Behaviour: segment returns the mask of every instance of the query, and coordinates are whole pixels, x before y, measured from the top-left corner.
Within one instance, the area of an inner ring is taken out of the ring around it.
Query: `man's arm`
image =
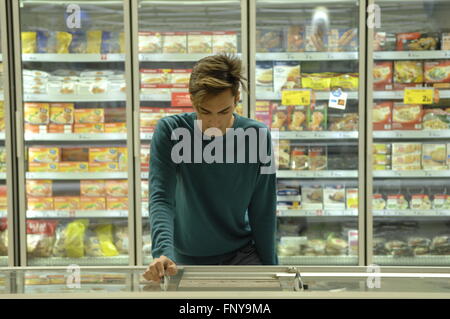
[[[173,244],[174,217],[176,179],[176,164],[172,161],[171,156],[172,143],[171,140],[171,129],[162,118],[158,123],[151,142],[150,163],[150,173],[149,177],[150,183],[150,210],[149,214],[150,218],[152,237],[152,255],[154,259],[158,258],[163,255],[174,261]]]
[[[262,263],[266,265],[274,265],[278,264],[278,258],[276,252],[276,239],[275,235],[276,229],[276,176],[275,172],[261,170],[261,168],[266,168],[271,165],[276,165],[270,162],[274,160],[274,157],[269,155],[271,158],[269,162],[265,164],[261,164],[259,168],[256,184],[248,209],[249,221],[256,247]],[[271,154],[272,149],[271,142],[270,132],[267,129],[267,138],[268,154]]]

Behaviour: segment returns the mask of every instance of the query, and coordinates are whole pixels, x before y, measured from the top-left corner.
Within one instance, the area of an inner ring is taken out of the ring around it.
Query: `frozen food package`
[[[282,52],[284,48],[283,47],[284,37],[282,29],[263,29],[259,28],[256,32],[256,52]]]
[[[349,209],[358,209],[358,189],[356,188],[346,188],[346,208]]]
[[[83,124],[78,123],[73,126],[74,133],[108,133],[106,130],[106,125],[108,125],[103,123],[99,123],[93,124],[95,123]]]
[[[332,78],[337,74],[331,73],[302,73],[301,76],[301,80],[302,88],[308,88],[319,91],[329,91],[331,86],[331,82]]]
[[[273,105],[272,114],[272,121],[271,128],[273,129],[277,129],[281,131],[285,131],[288,125],[289,109],[287,106],[277,105]]]
[[[424,79],[423,72],[423,63],[420,61],[394,61],[394,83],[402,83],[400,84],[407,83],[405,84],[412,83],[423,83]]]
[[[422,130],[422,121],[423,109],[422,105],[416,105],[408,104],[408,105],[400,103],[394,103],[393,107],[392,124],[392,129],[397,130]]]
[[[270,101],[258,100],[256,101],[255,110],[255,119],[263,123],[269,127],[270,129],[271,123],[271,105]]]
[[[86,77],[84,78],[80,78],[80,82],[77,83],[76,89],[77,89],[79,94],[81,95],[102,94],[107,93],[108,89],[108,80],[106,77],[102,76],[101,77],[91,78]]]
[[[106,210],[106,201],[105,197],[84,196],[80,196],[80,210]]]
[[[310,109],[308,113],[308,130],[311,131],[325,131],[327,128],[327,108],[328,110],[327,104],[323,103],[319,104],[311,104]]]
[[[89,163],[87,162],[60,162],[59,165],[58,171],[61,172],[81,173],[86,172],[86,174],[89,170],[88,171]]]
[[[127,127],[126,123],[107,123],[105,124],[104,125],[104,132],[107,133],[127,133]],[[98,124],[93,124],[96,125]]]
[[[374,32],[374,51],[394,51],[396,48],[396,36],[394,33],[384,32]]]
[[[307,130],[308,124],[307,118],[309,109],[308,106],[304,106],[303,105],[299,106],[296,106],[292,107],[290,114],[289,112],[288,129],[290,131],[303,131]]]
[[[117,54],[121,53],[121,34],[120,32],[104,31],[102,32],[102,36],[101,53],[104,54]]]
[[[435,194],[431,197],[433,198],[432,203],[432,208],[437,210],[448,209],[448,202],[449,202],[447,198],[449,197],[449,195],[443,194]]]
[[[0,231],[0,256],[7,256],[8,254],[8,229],[7,229]]]
[[[315,170],[313,171],[322,170],[326,170],[327,168],[327,147],[325,146],[310,146],[309,149],[308,156],[309,160],[308,167],[309,165],[309,170]]]
[[[27,196],[34,197],[51,197],[52,195],[52,181],[50,180],[27,180],[26,183],[26,192]]]
[[[80,183],[80,192],[81,196],[86,196],[99,197],[106,196],[105,180],[81,180]]]
[[[323,191],[324,203],[324,209],[345,209],[346,200],[345,187],[342,185],[334,185],[332,186],[325,186]]]
[[[290,159],[290,141],[288,140],[280,140],[279,143],[278,152],[276,148],[274,152],[279,154],[275,154],[275,157],[277,161],[279,169],[289,169]]]
[[[101,53],[102,35],[102,31],[98,30],[89,30],[91,31],[87,31],[87,46],[86,53],[91,54],[99,54]]]
[[[305,33],[304,26],[300,25],[290,25],[288,28],[287,32],[286,43],[285,47],[287,48],[287,52],[303,52],[305,49]]]
[[[256,89],[262,91],[273,91],[273,63],[271,62],[257,62],[256,67],[256,72],[255,76],[256,80]]]
[[[79,210],[80,198],[75,196],[58,196],[53,198],[54,202],[54,210]]]
[[[163,53],[187,53],[187,34],[184,32],[162,32],[163,40]]]
[[[393,61],[385,61],[379,62],[374,62],[373,71],[373,81],[375,90],[393,90],[392,82],[393,84]]]
[[[50,111],[49,104],[47,103],[24,103],[24,117],[25,123],[33,124],[38,125],[44,125],[49,123],[49,115]]]
[[[302,207],[305,209],[323,209],[323,188],[320,186],[313,186],[311,187],[303,187],[301,188],[302,198]]]
[[[142,69],[140,70],[141,78],[141,84],[170,84],[171,82],[171,77],[172,69]]]
[[[86,256],[93,257],[103,257],[103,255],[99,239],[92,231],[88,230],[87,237],[85,241],[85,252]]]
[[[356,73],[350,73],[346,74],[339,74],[332,77],[330,81],[330,88],[333,89],[339,88],[347,90],[357,90],[359,86],[359,75]]]
[[[389,210],[404,210],[409,208],[409,204],[404,195],[402,194],[393,194],[387,196],[386,209]]]
[[[48,173],[53,172],[57,172],[59,168],[59,163],[43,163],[29,162],[28,164],[29,172],[44,172]]]
[[[61,161],[64,162],[88,162],[89,160],[89,148],[87,147],[65,147],[61,148]]]
[[[398,33],[397,38],[396,51],[412,51],[435,50],[439,50],[440,38],[438,33],[430,33],[412,32],[407,33]]]
[[[359,119],[359,117],[357,113],[341,113],[337,114],[328,114],[329,130],[330,131],[358,131]]]
[[[37,49],[37,33],[35,32],[21,32],[21,40],[22,54],[29,54],[36,53]]]
[[[346,28],[344,29],[339,29],[338,51],[349,52],[357,51],[359,47],[358,42],[358,29],[356,28],[352,28],[348,29]]]
[[[300,65],[298,62],[290,61],[285,62],[279,61],[275,61],[273,65],[273,86],[275,93],[282,90],[287,89],[301,88],[300,71]]]
[[[424,64],[424,73],[425,83],[450,83],[450,61],[446,60],[444,61],[426,61]]]
[[[448,170],[447,159],[447,151],[446,144],[430,144],[426,143],[422,145],[422,166],[424,170]]]
[[[418,143],[392,143],[392,170],[419,170],[423,167],[421,165],[422,151],[422,144]]]
[[[70,33],[66,32],[56,32],[56,52],[54,53],[61,54],[65,54],[69,53],[69,47],[71,43],[72,39],[72,35]]]
[[[327,236],[326,247],[325,249],[326,255],[331,256],[342,256],[347,255],[348,249],[348,245],[347,241],[341,238],[337,238],[335,234],[331,234]]]
[[[325,30],[319,29],[315,30],[313,26],[309,25],[308,24],[305,28],[305,51],[308,52],[318,52],[327,51],[328,43],[328,35],[323,31]]]
[[[118,155],[117,148],[111,147],[103,147],[99,148],[89,148],[89,161],[90,163],[99,162],[117,162],[118,160]]]
[[[446,32],[443,32],[441,36],[441,50],[445,50],[446,51],[450,50],[450,33]]]
[[[373,125],[373,129],[376,130],[391,130],[392,128],[392,121],[393,103],[391,102],[378,102],[380,103],[376,103],[373,107],[372,119]]]
[[[221,53],[237,53],[238,44],[237,43],[237,33],[232,31],[216,31],[212,32],[212,50],[214,54]]]
[[[382,210],[386,209],[386,201],[383,195],[378,193],[374,193],[376,194],[373,194],[372,205],[373,210]]]
[[[54,202],[52,197],[29,197],[31,196],[27,197],[27,211],[44,210],[53,210],[54,208]]]
[[[87,45],[88,41],[87,38],[87,34],[85,31],[79,30],[71,30],[70,32],[72,36],[72,40],[69,47],[69,51],[70,53],[79,54],[83,54],[87,53]]]
[[[6,164],[6,148],[4,147],[0,147],[0,163],[4,164],[5,162]]]
[[[411,195],[411,201],[410,208],[413,209],[417,209],[428,210],[432,208],[432,203],[427,194],[415,194]]]
[[[28,150],[28,158],[29,162],[42,163],[50,163],[59,162],[60,160],[60,149],[56,147],[29,147]]]
[[[105,183],[105,187],[106,195],[112,197],[127,197],[128,195],[128,181],[126,180],[106,180]]]
[[[126,197],[107,197],[106,200],[107,210],[128,210],[128,198]]]
[[[54,103],[50,104],[50,123],[61,124],[72,124],[74,121],[74,104],[72,103]]]
[[[89,172],[115,172],[119,171],[119,164],[116,162],[90,162],[89,165]]]
[[[75,109],[74,112],[74,117],[75,123],[104,123],[104,109],[102,108],[92,108],[88,109]]]
[[[86,230],[89,225],[89,220],[85,219],[81,219],[71,222],[66,226],[65,233],[65,237],[64,246],[66,253],[67,257],[74,258],[79,258],[84,256],[84,241]]]
[[[143,202],[147,202],[149,198],[149,185],[148,181],[144,180],[141,180],[141,191],[142,189],[141,199]]]
[[[173,69],[171,75],[170,82],[173,84],[189,84],[190,76],[192,72],[192,69]]]
[[[101,250],[102,250],[103,256],[115,256],[119,255],[119,253],[113,243],[113,236],[112,231],[113,225],[111,224],[102,224],[104,225],[100,225],[95,228],[95,232],[99,238]]]
[[[191,31],[193,32],[188,32],[188,53],[212,53],[212,32],[197,32]]]
[[[161,33],[157,32],[139,32],[138,41],[139,49],[139,53],[161,53],[162,51],[162,37]]]
[[[291,167],[289,167],[293,170],[304,170],[308,169],[308,147],[306,146],[294,146],[293,148],[292,146],[291,159]]]
[[[128,151],[127,147],[118,147],[116,148],[118,155],[118,161],[119,171],[126,171],[128,167]]]
[[[50,257],[52,254],[53,247],[55,239],[55,232],[58,222],[56,221],[27,219],[26,223],[27,243],[27,254],[31,257]]]

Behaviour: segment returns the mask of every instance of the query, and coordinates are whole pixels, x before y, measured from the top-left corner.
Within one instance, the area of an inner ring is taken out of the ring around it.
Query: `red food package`
[[[401,33],[397,34],[396,39],[397,37],[396,50],[399,51],[409,51],[408,44],[415,40],[421,39],[420,38],[422,33],[418,32],[413,32],[411,33]]]
[[[50,257],[52,252],[53,247],[55,240],[55,230],[58,223],[57,221],[39,220],[27,220],[27,252],[29,256],[36,257]]]
[[[259,121],[265,124],[269,127],[271,126],[271,106],[270,101],[265,101],[261,100],[256,102],[255,117],[257,121]]]
[[[288,129],[291,131],[302,131],[307,130],[307,126],[308,122],[307,119],[308,111],[308,107],[303,105],[299,106],[293,106],[290,113],[289,120]]]
[[[374,105],[373,110],[373,120],[372,118],[373,125],[373,129],[376,130],[390,130],[392,125],[392,113],[393,103],[391,102],[381,102],[383,103],[378,103]]]
[[[272,121],[271,128],[273,129],[277,129],[281,131],[286,131],[287,127],[289,114],[288,113],[288,107],[286,106],[279,106],[278,104],[274,103],[272,105]]]
[[[393,65],[392,61],[385,61],[381,62],[375,62],[373,70],[373,77],[374,89],[377,90],[392,90],[393,76]]]
[[[446,83],[450,82],[450,61],[433,61],[425,62],[424,67],[424,78],[425,83]]]
[[[392,125],[392,129],[397,130],[422,130],[422,123],[423,109],[422,105],[408,105],[400,103],[395,103],[393,108]]]

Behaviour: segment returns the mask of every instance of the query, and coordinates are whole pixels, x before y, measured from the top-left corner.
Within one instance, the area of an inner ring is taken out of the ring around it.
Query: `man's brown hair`
[[[189,82],[189,92],[192,96],[194,106],[199,106],[207,94],[216,95],[227,89],[231,89],[233,96],[237,96],[241,84],[244,90],[246,90],[244,81],[247,79],[243,76],[242,62],[238,57],[225,54],[219,54],[206,57],[198,61],[194,67]]]

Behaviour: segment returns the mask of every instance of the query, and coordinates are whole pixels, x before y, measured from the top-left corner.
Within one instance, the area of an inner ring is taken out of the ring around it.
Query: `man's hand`
[[[176,265],[172,260],[165,256],[161,256],[158,258],[154,259],[154,261],[150,264],[148,268],[143,275],[144,278],[149,281],[151,280],[159,283],[161,279],[164,275],[168,275],[172,276],[177,274],[177,269]]]

